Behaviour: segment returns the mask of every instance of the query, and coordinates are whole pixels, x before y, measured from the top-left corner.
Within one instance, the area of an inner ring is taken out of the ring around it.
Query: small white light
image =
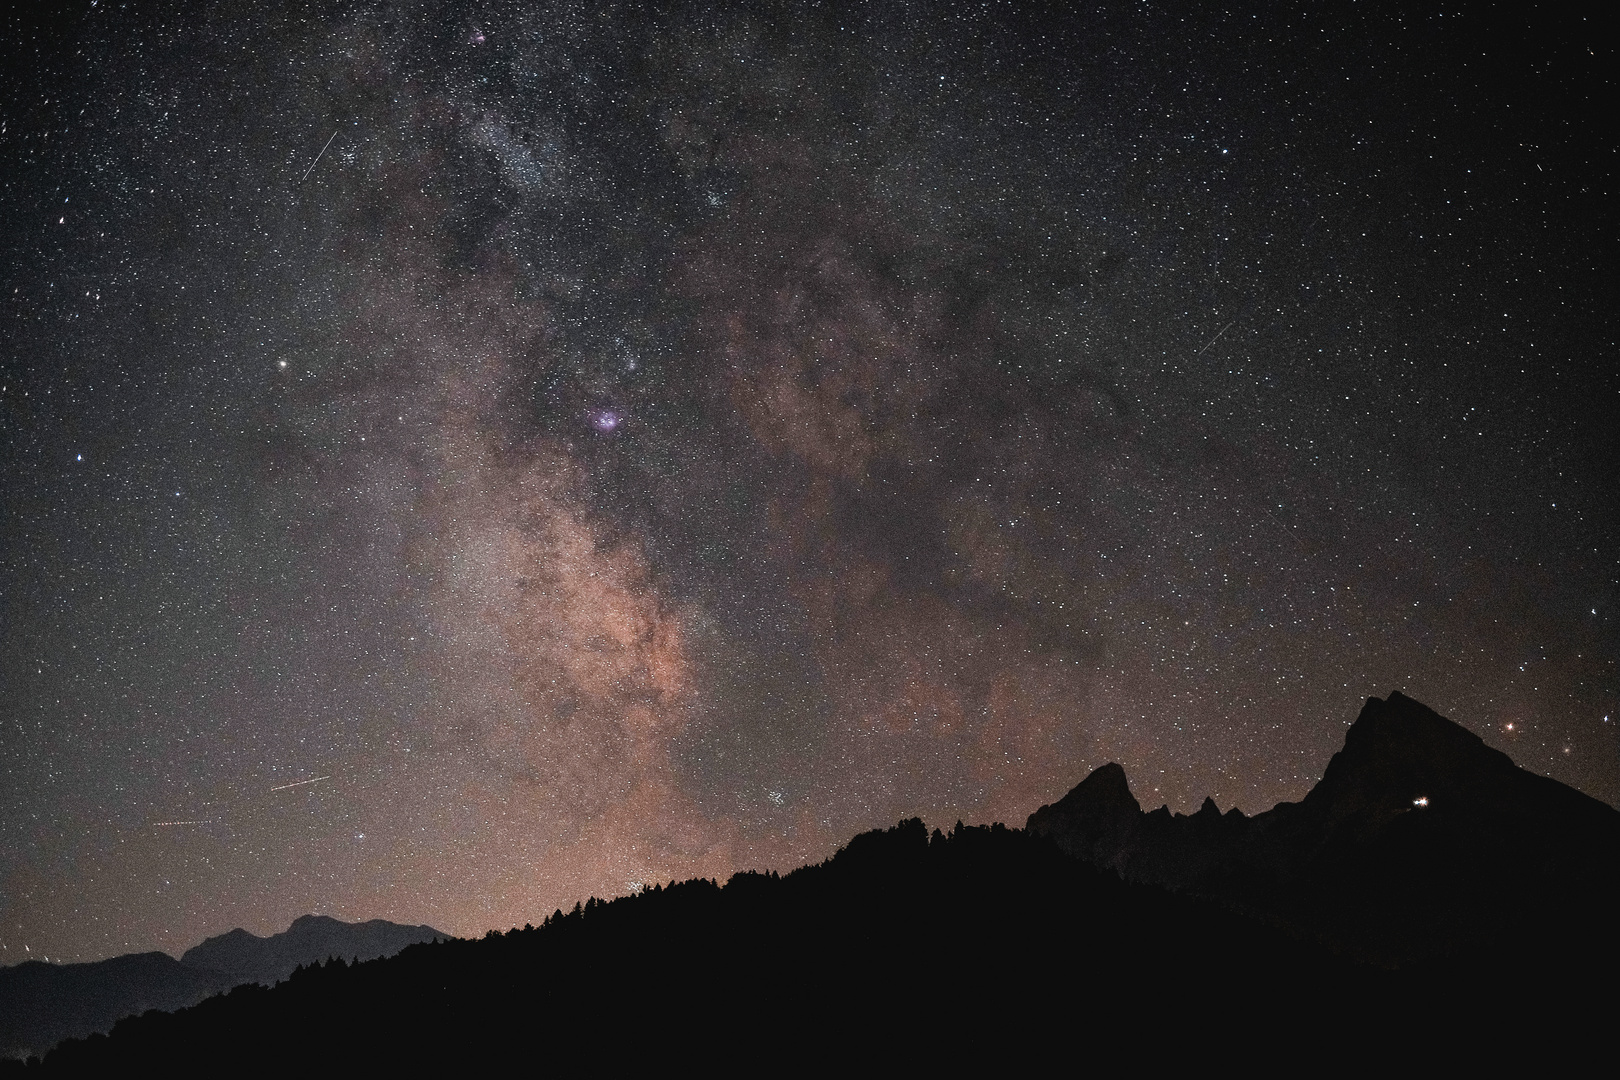
[[[1427,807],[1429,804],[1429,799],[1425,796],[1419,796],[1413,800],[1414,806],[1421,808]]]

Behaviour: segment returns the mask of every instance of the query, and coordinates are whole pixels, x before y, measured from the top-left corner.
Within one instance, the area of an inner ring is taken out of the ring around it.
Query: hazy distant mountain
[[[327,916],[305,915],[294,921],[287,931],[262,938],[240,928],[208,939],[183,953],[182,962],[198,969],[219,972],[232,977],[232,985],[246,982],[273,983],[289,976],[296,967],[334,957],[362,961],[392,955],[408,945],[432,941],[446,936],[427,925],[409,926],[378,920],[350,924]]]
[[[42,1053],[63,1039],[110,1029],[117,1019],[153,1009],[173,1010],[190,1006],[233,985],[233,981],[220,974],[191,967],[159,951],[119,956],[94,963],[52,964],[35,961],[0,969],[0,1055],[17,1056],[30,1052]]]
[[[1235,810],[1222,814],[1210,799],[1193,816],[1173,815],[1165,808],[1143,814],[1118,764],[1102,765],[1057,804],[1042,807],[1027,820],[1030,832],[1051,837],[1063,850],[1136,881],[1161,885],[1274,918],[1381,962],[1408,962],[1491,945],[1532,952],[1552,948],[1575,927],[1580,935],[1612,921],[1600,914],[1620,906],[1620,812],[1556,781],[1525,771],[1473,734],[1408,697],[1393,692],[1387,700],[1370,699],[1319,782],[1299,804],[1285,803],[1251,818]]]
[[[303,916],[286,931],[263,939],[240,929],[204,941],[177,960],[161,952],[124,955],[99,962],[61,965],[33,961],[0,970],[0,1056],[43,1052],[64,1039],[109,1031],[117,1020],[153,1009],[177,1010],[242,983],[271,983],[287,977],[298,966],[336,957],[367,959],[392,955],[408,945],[446,937],[429,926],[401,926],[381,920],[350,924],[324,916]]]

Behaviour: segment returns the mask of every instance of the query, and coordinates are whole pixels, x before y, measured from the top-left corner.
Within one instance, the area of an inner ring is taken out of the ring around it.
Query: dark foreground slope
[[[857,837],[830,861],[786,875],[737,874],[724,886],[697,880],[553,916],[542,928],[409,947],[392,959],[304,968],[276,987],[247,986],[173,1014],[156,1012],[119,1023],[110,1036],[66,1043],[33,1068],[55,1075],[161,1070],[169,1073],[626,1071],[692,1064],[725,1071],[939,1066],[1007,1071],[1023,1058],[1078,1069],[1103,1063],[1162,1069],[1171,1063],[1335,1072],[1364,1067],[1447,1068],[1524,1052],[1544,1072],[1558,1067],[1557,1056],[1600,1045],[1612,1020],[1617,837],[1614,810],[1523,770],[1414,701],[1371,701],[1308,799],[1257,816],[1142,814],[1118,766],[1104,767],[1020,832],[1000,826],[928,834],[920,821]]]
[[[874,1054],[950,1058],[964,1065],[974,1054],[1015,1055],[1043,1046],[1090,1057],[1123,1039],[1153,1055],[1231,1042],[1219,1032],[1235,1001],[1264,1002],[1286,1038],[1324,1037],[1351,1010],[1383,999],[1382,974],[1355,967],[1262,925],[1154,887],[1129,884],[1063,855],[1051,842],[1000,826],[929,835],[915,819],[887,832],[862,835],[829,862],[785,876],[740,874],[725,885],[692,881],[554,916],[545,926],[475,940],[413,946],[392,959],[303,970],[276,988],[245,987],[176,1014],[155,1013],[120,1023],[111,1036],[63,1044],[42,1066],[50,1074],[143,1070],[235,1072],[521,1068],[657,1068],[688,1061],[724,1068],[801,1066],[824,1056],[870,1066]]]
[[[1556,781],[1528,772],[1460,726],[1397,692],[1386,700],[1370,699],[1320,781],[1299,804],[1285,803],[1250,819],[1234,809],[1222,815],[1209,799],[1194,816],[1172,815],[1166,808],[1143,814],[1118,764],[1101,766],[1059,802],[1030,816],[1028,830],[1051,837],[1064,851],[1137,882],[1157,884],[1262,916],[1384,966],[1455,964],[1568,966],[1572,957],[1614,956],[1620,896],[1620,812]]]
[[[1354,963],[1257,921],[1155,886],[1127,882],[1065,855],[1048,839],[998,826],[931,835],[915,819],[887,832],[861,835],[829,862],[785,876],[738,874],[724,886],[697,880],[555,915],[542,927],[408,948],[393,959],[305,968],[275,988],[244,987],[177,1013],[153,1013],[119,1023],[111,1036],[66,1043],[30,1070],[52,1075],[400,1072],[464,1075],[484,1072],[637,1071],[694,1065],[723,1072],[945,1067],[953,1071],[1131,1063],[1155,1068],[1174,1061],[1335,1071],[1345,1064],[1499,1055],[1497,1007],[1513,973],[1497,971],[1490,986],[1431,971],[1420,980]],[[1559,1008],[1560,1048],[1578,1044],[1593,1024],[1583,1011]],[[1519,1007],[1517,1031],[1533,1030],[1535,1012]]]
[[[117,1020],[155,1009],[171,1011],[192,1005],[243,982],[271,984],[290,975],[295,968],[334,957],[366,960],[393,955],[408,945],[446,937],[431,927],[401,925],[379,920],[351,924],[325,916],[307,915],[295,920],[287,931],[261,938],[240,928],[206,940],[176,960],[161,952],[131,954],[91,963],[61,965],[32,962],[0,969],[0,1056],[15,1057],[44,1052],[63,1039],[109,1031]]]

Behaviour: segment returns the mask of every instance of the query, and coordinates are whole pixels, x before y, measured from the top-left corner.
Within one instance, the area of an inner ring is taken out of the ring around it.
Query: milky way
[[[0,963],[184,947],[236,925],[267,933],[310,911],[476,933],[649,882],[819,860],[854,832],[907,818],[1018,823],[1106,761],[1120,761],[1145,805],[1266,807],[1309,790],[1366,696],[1400,689],[1466,725],[1525,765],[1612,802],[1620,797],[1614,287],[1612,52],[1569,25],[1307,6],[1255,15],[1137,6],[1039,16],[1008,8],[663,10],[571,5],[196,5],[164,14],[100,4],[50,24],[10,25],[4,106],[3,603],[0,722]]]

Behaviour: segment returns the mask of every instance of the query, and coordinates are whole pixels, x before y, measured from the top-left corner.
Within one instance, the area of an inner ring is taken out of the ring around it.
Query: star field
[[[140,6],[100,2],[5,31],[0,288],[0,963],[183,948],[237,925],[264,934],[309,911],[477,933],[650,882],[819,860],[854,832],[907,818],[1018,823],[1106,761],[1120,761],[1145,806],[1266,808],[1310,789],[1366,697],[1399,688],[1470,728],[1523,764],[1614,804],[1620,797],[1616,441],[1612,53],[1577,15],[1411,12],[1400,6],[907,6],[380,4]]]

